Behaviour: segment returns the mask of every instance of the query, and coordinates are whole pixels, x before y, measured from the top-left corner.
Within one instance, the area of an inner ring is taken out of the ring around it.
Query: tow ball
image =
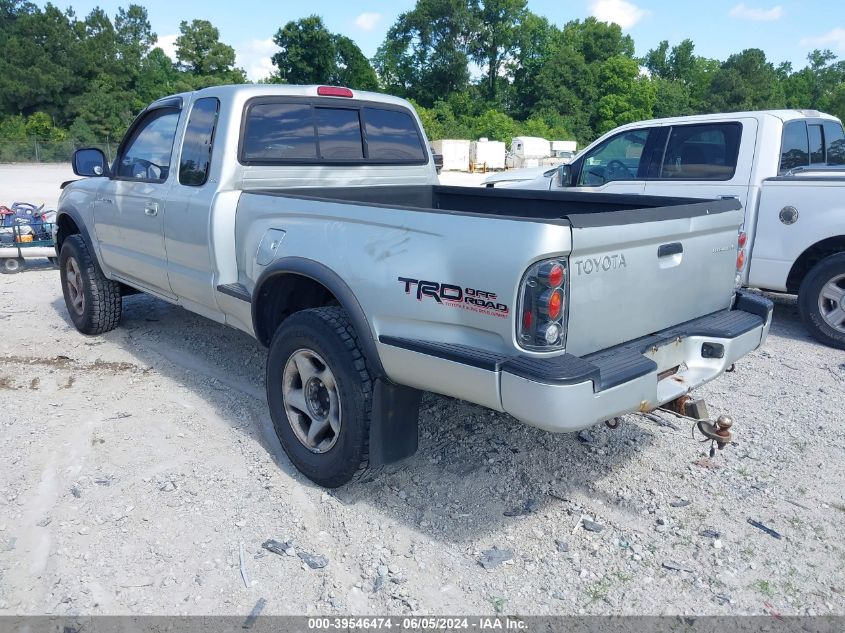
[[[734,432],[731,430],[734,422],[731,416],[721,415],[714,421],[710,420],[706,404],[703,399],[694,399],[687,394],[677,399],[666,404],[664,408],[678,415],[696,421],[695,427],[705,438],[711,442],[710,453],[711,459],[715,454],[716,449],[722,450],[734,440]]]
[[[699,420],[697,423],[697,428],[707,439],[711,440],[710,455],[711,459],[715,454],[715,448],[721,450],[733,441],[734,435],[731,429],[734,420],[729,416],[725,415],[720,415],[714,423],[707,420]]]

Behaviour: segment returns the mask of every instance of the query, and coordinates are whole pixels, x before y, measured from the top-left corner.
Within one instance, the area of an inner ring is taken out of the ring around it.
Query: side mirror
[[[571,168],[569,164],[563,164],[558,166],[557,171],[557,183],[559,187],[568,187],[570,182],[571,174]]]
[[[100,149],[94,148],[83,148],[75,151],[72,158],[72,166],[73,172],[77,175],[87,177],[97,177],[107,175],[108,171],[108,167],[106,158],[104,154]]]

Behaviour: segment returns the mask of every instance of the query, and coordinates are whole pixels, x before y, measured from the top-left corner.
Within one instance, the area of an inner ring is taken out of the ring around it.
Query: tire
[[[25,263],[23,258],[17,257],[19,258],[4,258],[0,259],[0,271],[4,274],[15,274],[21,272],[24,268]]]
[[[332,306],[300,311],[287,318],[278,328],[271,342],[266,365],[266,386],[268,403],[275,430],[283,448],[296,468],[315,483],[328,488],[336,488],[362,476],[369,467],[369,436],[373,397],[373,379],[367,367],[356,333],[343,308]],[[325,429],[311,439],[312,427]]]
[[[810,334],[823,344],[840,349],[845,349],[845,253],[840,253],[823,259],[812,268],[800,285],[798,297],[799,312]]]
[[[63,294],[70,317],[76,328],[83,334],[92,335],[100,334],[116,328],[120,321],[122,310],[120,283],[106,279],[80,235],[71,235],[63,242],[59,258],[60,274]]]

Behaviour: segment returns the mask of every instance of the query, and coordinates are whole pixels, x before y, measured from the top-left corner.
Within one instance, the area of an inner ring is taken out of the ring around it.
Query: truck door
[[[220,179],[211,176],[212,152],[220,105],[218,98],[199,98],[191,104],[179,157],[178,171],[168,195],[168,207],[164,222],[164,233],[170,286],[182,303],[191,303],[191,308],[213,318],[206,310],[216,310],[214,277],[215,271],[211,227],[211,214]]]
[[[623,131],[609,138],[578,159],[572,166],[572,180],[570,189],[608,193],[643,194],[650,159],[656,148],[659,127],[650,127]]]
[[[101,189],[94,206],[94,224],[104,263],[121,278],[133,285],[169,296],[173,296],[168,281],[163,230],[166,198],[174,177],[171,168],[174,141],[180,114],[179,107],[161,107],[149,110],[138,119],[121,144],[111,179]]]
[[[731,121],[720,121],[670,126],[665,141],[665,151],[651,166],[644,193],[648,195],[710,199],[735,198],[746,208],[757,133],[757,121],[751,117]]]

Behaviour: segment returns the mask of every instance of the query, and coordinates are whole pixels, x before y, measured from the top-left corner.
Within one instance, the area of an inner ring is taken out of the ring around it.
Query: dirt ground
[[[540,614],[845,614],[845,542],[841,530],[845,513],[845,353],[811,342],[801,325],[793,297],[776,297],[775,319],[768,344],[737,365],[737,370],[700,390],[713,414],[730,413],[736,418],[737,442],[710,461],[687,422],[662,413],[654,418],[629,415],[617,431],[600,426],[578,435],[553,435],[521,425],[508,416],[437,395],[423,399],[420,452],[374,479],[327,493],[293,469],[276,440],[264,398],[264,349],[245,335],[144,295],[125,298],[123,325],[103,337],[84,337],[68,321],[56,270],[43,260],[0,282],[0,614],[247,614],[263,599],[263,614],[507,613]],[[6,173],[0,168],[0,187],[6,189]]]

